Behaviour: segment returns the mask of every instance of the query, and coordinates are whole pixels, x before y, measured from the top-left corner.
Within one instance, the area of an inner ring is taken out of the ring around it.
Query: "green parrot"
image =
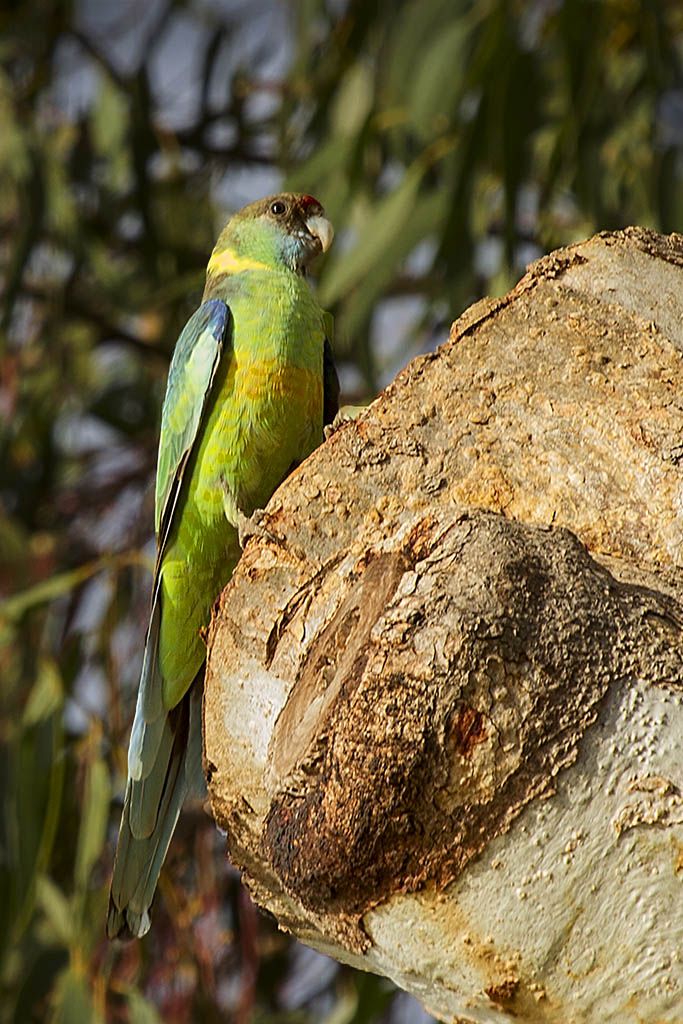
[[[312,196],[284,193],[253,203],[234,215],[221,234],[209,260],[202,303],[188,321],[177,342],[170,367],[162,417],[156,481],[155,518],[157,549],[150,617],[128,757],[128,777],[111,888],[107,928],[109,937],[143,936],[150,926],[150,909],[160,872],[185,795],[205,792],[201,761],[201,710],[205,650],[200,631],[208,624],[213,602],[229,578],[240,556],[239,529],[243,521],[264,505],[287,474],[323,441],[323,426],[334,418],[338,406],[339,386],[330,349],[330,322],[305,279],[306,267],[315,256],[329,247],[334,233],[321,205]]]

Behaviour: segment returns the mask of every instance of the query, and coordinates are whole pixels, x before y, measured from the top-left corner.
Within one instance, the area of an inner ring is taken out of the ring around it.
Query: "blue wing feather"
[[[171,523],[184,467],[196,439],[203,413],[230,324],[230,309],[222,300],[212,299],[202,304],[189,320],[178,338],[169,370],[166,394],[163,403],[156,485],[155,510],[155,527],[160,551]]]

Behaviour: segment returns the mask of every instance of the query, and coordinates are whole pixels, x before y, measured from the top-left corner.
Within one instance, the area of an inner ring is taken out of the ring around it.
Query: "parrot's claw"
[[[262,524],[266,514],[263,509],[256,509],[249,518],[239,510],[237,523],[238,539],[241,548],[243,549],[248,540],[254,536],[277,543],[277,538]]]
[[[360,413],[364,410],[365,406],[354,406],[346,405],[339,410],[330,424],[325,425],[323,429],[325,440],[327,440],[343,426],[357,418]]]

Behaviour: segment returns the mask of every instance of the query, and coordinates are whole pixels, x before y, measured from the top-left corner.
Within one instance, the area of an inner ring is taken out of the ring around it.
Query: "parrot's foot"
[[[277,539],[263,524],[263,520],[266,514],[264,509],[256,509],[249,518],[238,510],[237,528],[238,532],[238,540],[241,548],[243,549],[248,540],[254,536],[269,540],[274,543],[277,543]]]
[[[355,419],[365,408],[365,406],[356,406],[346,405],[341,408],[335,416],[331,424],[326,425],[323,427],[325,440],[327,440],[345,424]]]

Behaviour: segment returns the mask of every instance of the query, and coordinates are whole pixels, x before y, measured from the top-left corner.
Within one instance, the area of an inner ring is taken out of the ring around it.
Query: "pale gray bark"
[[[214,815],[228,834],[228,850],[255,899],[303,941],[360,966],[390,975],[444,1020],[586,1023],[683,1022],[683,238],[632,229],[599,237],[541,259],[506,298],[479,303],[454,323],[449,340],[436,354],[415,360],[357,420],[343,427],[280,487],[267,509],[263,535],[251,538],[211,626],[205,700],[205,763]]]

